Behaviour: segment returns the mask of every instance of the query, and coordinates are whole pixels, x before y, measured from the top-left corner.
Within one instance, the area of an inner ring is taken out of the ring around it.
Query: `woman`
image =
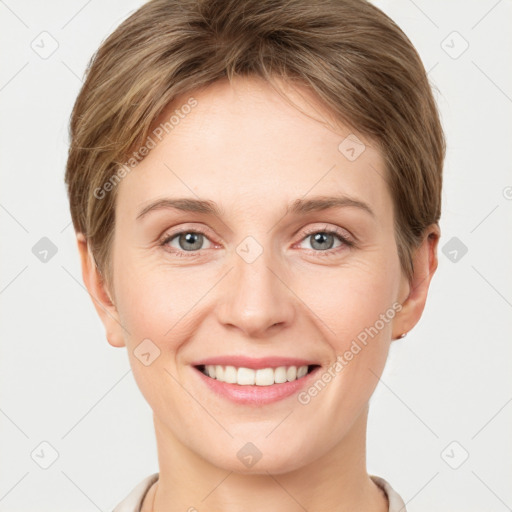
[[[444,138],[435,102],[420,58],[403,32],[379,9],[361,0],[284,1],[228,0],[152,0],[135,12],[104,42],[93,59],[73,111],[66,180],[85,282],[112,346],[127,348],[135,380],[152,409],[158,450],[159,472],[146,477],[114,511],[359,510],[377,512],[405,510],[404,502],[387,481],[366,471],[366,429],[369,400],[383,371],[391,342],[405,335],[419,321],[437,263]]]

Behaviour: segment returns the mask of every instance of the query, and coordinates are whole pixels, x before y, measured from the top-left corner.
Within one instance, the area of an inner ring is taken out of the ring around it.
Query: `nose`
[[[265,251],[253,262],[249,263],[234,253],[234,268],[223,281],[223,289],[220,295],[222,302],[217,308],[219,321],[226,327],[232,329],[237,329],[252,338],[261,338],[270,336],[270,330],[274,333],[291,325],[295,314],[294,295],[286,283],[286,273],[270,256],[270,251]]]

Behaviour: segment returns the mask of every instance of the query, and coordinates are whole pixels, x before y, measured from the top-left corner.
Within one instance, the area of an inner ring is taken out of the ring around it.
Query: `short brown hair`
[[[115,224],[116,186],[104,197],[98,198],[94,191],[102,187],[136,148],[143,144],[156,120],[177,97],[221,79],[237,76],[258,76],[271,83],[275,77],[308,87],[321,99],[334,118],[362,133],[379,146],[386,163],[386,180],[394,202],[395,233],[401,266],[407,277],[412,278],[412,251],[421,241],[428,225],[439,222],[441,208],[442,169],[445,153],[445,139],[429,81],[419,56],[409,39],[389,17],[366,0],[151,0],[126,19],[103,43],[91,60],[86,73],[86,79],[75,103],[70,122],[70,145],[65,178],[74,228],[85,235],[100,271],[108,281],[111,274],[109,253]]]

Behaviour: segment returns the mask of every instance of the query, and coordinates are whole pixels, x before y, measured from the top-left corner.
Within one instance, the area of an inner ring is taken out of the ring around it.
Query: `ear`
[[[417,323],[421,317],[424,309],[431,280],[438,266],[437,249],[440,236],[440,229],[437,224],[433,224],[426,229],[422,243],[417,248],[414,252],[412,257],[413,265],[413,275],[410,281],[404,276],[401,285],[399,299],[402,304],[402,308],[399,313],[395,316],[395,321],[393,327],[393,339],[398,339],[401,335],[410,331]]]
[[[77,233],[77,242],[80,255],[82,272],[82,278],[92,300],[96,310],[105,328],[107,340],[112,346],[117,347],[125,346],[123,331],[124,329],[120,321],[118,312],[111,298],[103,277],[98,269],[95,261],[85,236],[81,233]]]

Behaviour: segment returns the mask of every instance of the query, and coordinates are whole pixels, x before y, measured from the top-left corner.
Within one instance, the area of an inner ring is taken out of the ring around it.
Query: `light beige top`
[[[144,479],[129,493],[127,497],[116,506],[113,512],[141,512],[141,506],[145,496],[150,488],[158,479],[160,473],[154,473]],[[406,510],[404,502],[400,496],[391,486],[387,481],[380,477],[370,475],[370,478],[386,493],[389,503],[389,507],[388,512],[406,512]]]

